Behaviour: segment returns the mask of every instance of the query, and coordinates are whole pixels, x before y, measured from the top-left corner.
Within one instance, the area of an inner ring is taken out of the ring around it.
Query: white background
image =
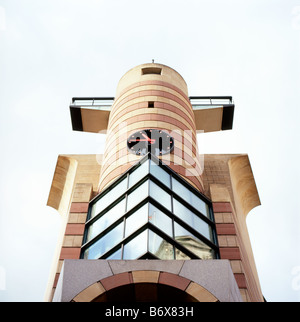
[[[115,96],[116,85],[123,74],[136,65],[153,61],[167,65],[178,71],[188,83],[190,95],[232,95],[236,106],[233,130],[206,134],[201,138],[201,150],[206,153],[248,153],[262,204],[250,212],[247,221],[263,293],[267,301],[300,301],[300,253],[299,249],[300,211],[299,173],[300,67],[300,0],[226,0],[151,0],[0,0],[0,140],[1,144],[0,193],[0,301],[43,301],[60,225],[59,214],[46,205],[58,154],[102,154],[105,136],[72,131],[68,104],[73,96]]]

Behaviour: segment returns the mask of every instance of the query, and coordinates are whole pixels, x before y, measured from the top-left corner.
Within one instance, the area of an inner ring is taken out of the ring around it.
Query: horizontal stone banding
[[[131,160],[137,161],[140,157],[134,158],[130,158],[130,153],[127,148],[127,140],[130,134],[140,130],[151,128],[172,131],[182,131],[182,135],[178,133],[171,134],[175,140],[175,144],[173,162],[170,163],[170,167],[184,177],[188,177],[189,182],[202,191],[201,171],[197,151],[195,119],[192,107],[188,97],[181,89],[169,83],[156,80],[149,80],[132,84],[124,89],[122,91],[115,100],[111,110],[106,143],[106,149],[103,155],[103,166],[101,170],[100,191],[133,165]],[[154,101],[154,108],[148,108],[148,101]],[[130,161],[128,165],[128,157]]]
[[[185,130],[190,131],[195,141],[195,135],[196,131],[194,125],[190,123],[183,118],[178,116],[178,114],[173,112],[167,111],[160,109],[158,114],[157,112],[151,109],[141,109],[136,111],[135,115],[126,114],[121,117],[118,121],[114,123],[114,125],[109,127],[109,130],[113,132],[117,127],[120,127],[120,124],[125,125],[133,124],[138,121],[144,121],[148,120],[159,121],[165,121],[174,126],[174,129],[179,128]]]
[[[184,104],[190,105],[190,102],[188,97],[182,93],[180,93],[177,91],[167,86],[154,84],[143,84],[145,85],[136,86],[125,92],[114,101],[115,104],[119,104],[123,99],[131,95],[139,92],[148,91],[161,91],[174,95],[186,103]]]
[[[114,118],[125,109],[134,106],[137,108],[149,108],[148,103],[149,101],[154,102],[154,108],[163,107],[162,104],[166,104],[166,110],[169,106],[169,108],[173,108],[177,110],[179,110],[183,113],[194,123],[195,123],[195,118],[194,113],[190,113],[181,105],[176,102],[171,100],[164,97],[152,96],[146,96],[142,97],[139,97],[127,102],[116,112],[112,109],[109,116],[108,124],[108,128],[109,128],[111,124],[111,120]]]
[[[107,135],[106,145],[106,149],[110,149],[112,142],[117,138],[119,138],[126,141],[128,136],[136,131],[137,131],[149,128],[158,129],[164,129],[172,132],[171,135],[174,136],[179,132],[183,133],[182,137],[186,140],[196,143],[196,136],[194,132],[182,123],[170,117],[166,116],[161,116],[154,114],[148,114],[146,115],[140,115],[137,121],[133,118],[123,123],[114,131],[109,129],[109,133]]]
[[[122,97],[123,94],[129,91],[134,88],[136,88],[140,86],[150,85],[154,85],[163,86],[172,89],[177,92],[184,97],[188,99],[187,95],[178,87],[177,87],[174,85],[167,82],[156,80],[146,80],[148,81],[143,81],[134,83],[123,90],[116,99],[117,100]]]
[[[113,128],[116,121],[120,123],[120,118],[127,114],[131,115],[133,118],[136,115],[147,112],[152,114],[173,115],[172,113],[175,113],[175,115],[178,115],[183,119],[191,126],[194,131],[196,131],[195,120],[188,115],[179,108],[167,103],[160,101],[154,101],[154,108],[149,109],[147,102],[140,103],[136,103],[127,107],[126,107],[109,119],[109,128]],[[135,112],[133,115],[131,112]]]
[[[125,95],[127,92],[131,93],[130,91],[135,88],[138,88],[142,86],[149,85],[156,85],[160,86],[173,90],[181,96],[177,96],[177,94],[173,94],[171,95],[175,96],[183,102],[184,102],[184,106],[188,107],[187,111],[188,110],[191,114],[192,110],[192,107],[189,100],[188,96],[181,90],[175,86],[169,83],[161,81],[154,80],[150,81],[147,81],[135,83],[128,87],[116,98],[115,99],[113,109],[116,107],[116,108],[120,105],[122,105],[128,101],[127,97],[133,94]],[[165,92],[168,93],[168,91]],[[138,91],[141,92],[143,91]]]

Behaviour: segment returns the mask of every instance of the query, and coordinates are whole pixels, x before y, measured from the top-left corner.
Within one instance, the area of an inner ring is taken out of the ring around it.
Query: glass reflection
[[[121,248],[119,249],[111,255],[105,259],[112,260],[121,260],[122,258],[122,250]]]
[[[200,240],[191,233],[175,222],[174,224],[175,234],[175,240],[193,253],[202,259],[211,259],[215,258],[215,255],[213,249]]]
[[[125,244],[124,248],[123,259],[129,260],[134,259],[136,259],[140,257],[147,252],[147,229],[140,234],[132,240],[126,244]]]
[[[96,242],[88,248],[86,250],[84,254],[84,259],[97,259],[122,240],[123,236],[123,222],[122,222]]]
[[[97,215],[107,207],[125,192],[127,188],[127,178],[124,178],[121,182],[97,201],[94,204],[92,208],[91,214],[91,218],[95,217]]]
[[[150,181],[150,196],[166,208],[171,211],[171,197],[166,191],[161,188],[156,184],[154,182]]]
[[[191,258],[187,255],[181,251],[179,249],[175,248],[175,259],[178,260],[190,260]]]
[[[124,198],[116,205],[98,219],[92,224],[90,225],[88,229],[87,240],[88,241],[95,237],[95,236],[99,234],[107,228],[122,216],[124,215],[125,211],[125,198]]]
[[[160,229],[171,237],[173,237],[172,228],[172,219],[166,215],[160,210],[156,207],[151,204],[149,204],[149,216],[148,214],[149,222],[151,223]]]
[[[148,246],[149,252],[150,252],[160,259],[165,260],[174,259],[174,252],[173,245],[169,243],[162,238],[161,237],[150,230],[149,231],[149,235]]]
[[[214,250],[202,242],[200,234],[214,243],[212,226],[202,220],[203,216],[197,216],[198,211],[210,218],[209,205],[178,180],[175,174],[170,175],[165,169],[152,160],[148,159],[140,165],[132,172],[121,180],[119,184],[105,194],[91,205],[91,219],[101,213],[101,217],[94,218],[95,222],[91,224],[87,223],[86,228],[86,238],[85,242],[89,242],[121,218],[125,219],[100,239],[96,241],[84,251],[83,256],[87,259],[95,259],[100,258],[117,245],[122,243],[122,247],[109,256],[108,259],[121,259],[123,251],[123,259],[134,259],[139,258],[148,252],[151,259],[151,253],[161,259],[191,259],[183,252],[175,247],[175,240],[197,256],[203,259],[215,258]],[[158,228],[157,230],[149,224],[145,230],[126,244],[127,240],[122,240],[130,236],[148,222]],[[194,235],[174,221],[179,218],[194,229]],[[157,184],[146,177],[149,171],[154,177],[162,183]],[[127,212],[131,210],[140,203],[146,203],[129,216]],[[181,198],[195,208],[191,210],[180,202]],[[122,196],[122,200],[113,207],[110,204]],[[149,202],[155,200],[161,205],[157,207]],[[128,178],[128,189],[135,189],[125,195],[127,188],[127,176]],[[170,192],[171,185],[174,192]],[[141,180],[147,180],[141,184]],[[147,200],[150,195],[152,199]],[[164,237],[170,242],[166,241]]]
[[[172,185],[173,191],[190,204],[196,209],[204,215],[208,217],[209,217],[209,208],[207,204],[201,199],[183,185],[177,180],[173,177],[172,180]]]
[[[147,223],[148,215],[148,204],[146,204],[140,208],[126,219],[125,230],[125,237],[127,237],[143,225]]]
[[[147,180],[136,189],[128,195],[127,202],[127,212],[148,196],[148,180]]]
[[[168,187],[170,188],[170,175],[158,165],[154,162],[151,159],[150,161],[150,173],[153,175],[164,184]]]
[[[174,198],[173,201],[174,210],[174,214],[196,230],[208,239],[212,241],[213,241],[212,231],[210,226],[191,211]]]
[[[148,174],[149,168],[149,161],[147,161],[142,164],[129,175],[129,188],[131,187]]]

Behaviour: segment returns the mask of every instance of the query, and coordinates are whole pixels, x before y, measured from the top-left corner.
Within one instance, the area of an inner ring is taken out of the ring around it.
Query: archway
[[[219,302],[216,297],[202,286],[186,278],[175,274],[164,272],[143,270],[145,271],[135,271],[116,274],[103,279],[89,286],[74,297],[72,301],[77,302],[117,302],[122,303],[127,302],[168,302],[172,303],[181,302]]]

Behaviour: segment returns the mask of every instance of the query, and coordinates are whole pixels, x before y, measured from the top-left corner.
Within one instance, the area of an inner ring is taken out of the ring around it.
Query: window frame
[[[167,165],[166,167],[160,159],[149,153],[113,182],[110,186],[97,196],[90,201],[81,250],[80,258],[84,258],[84,252],[92,245],[107,234],[119,224],[123,221],[123,235],[120,242],[98,258],[105,259],[121,248],[121,257],[123,260],[124,246],[146,229],[150,229],[162,238],[173,245],[174,255],[175,257],[175,247],[192,259],[201,259],[175,240],[174,227],[174,222],[180,225],[207,245],[214,250],[216,259],[220,258],[219,252],[219,248],[216,231],[216,226],[211,201],[203,195],[171,169]],[[166,234],[148,220],[145,224],[138,228],[130,235],[125,238],[125,231],[126,219],[144,205],[148,203],[148,216],[149,212],[150,203],[161,211],[166,215],[172,219],[172,237]],[[212,233],[212,241],[208,239],[178,217],[174,212],[173,202],[174,198],[199,218],[210,226]],[[125,208],[124,213],[120,218],[105,229],[99,234],[87,241],[87,235],[89,227],[97,220],[120,202],[125,197]],[[173,191],[173,177],[208,205],[209,213],[209,217],[203,214],[187,202],[179,195]],[[98,214],[91,218],[92,209],[94,204],[118,185],[126,176],[127,181],[126,185],[127,189],[121,195]],[[166,208],[161,204],[150,196],[150,181],[156,184],[166,192],[171,197],[171,211]],[[128,195],[148,180],[148,195],[127,212],[127,201]],[[129,175],[133,172],[140,166],[142,166],[144,162],[148,162],[148,173],[142,178],[129,188]],[[170,188],[151,173],[151,160],[157,166],[159,166],[170,175]],[[147,253],[142,255],[141,258],[149,253],[147,239]]]

